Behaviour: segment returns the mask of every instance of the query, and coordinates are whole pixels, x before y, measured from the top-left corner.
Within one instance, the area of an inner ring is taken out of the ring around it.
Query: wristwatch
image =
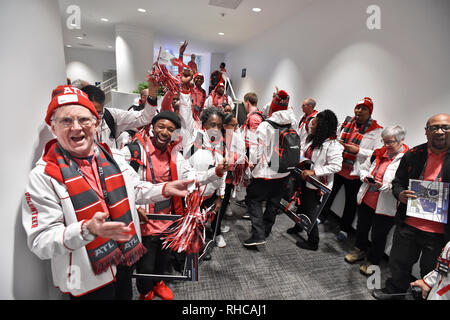
[[[87,227],[86,220],[82,222],[82,231],[81,233],[83,240],[87,241],[91,241],[95,239],[96,237],[95,235],[91,233]]]

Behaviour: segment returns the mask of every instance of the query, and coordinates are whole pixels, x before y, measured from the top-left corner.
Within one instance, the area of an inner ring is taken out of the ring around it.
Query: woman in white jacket
[[[334,173],[339,172],[342,166],[342,153],[344,148],[336,139],[336,134],[338,121],[336,115],[330,110],[325,110],[317,114],[310,124],[310,133],[306,140],[306,145],[302,147],[302,155],[307,159],[311,160],[312,163],[310,168],[302,171],[302,179],[306,181],[301,190],[300,201],[300,205],[297,210],[297,214],[304,214],[311,218],[315,213],[320,203],[321,195],[319,190],[311,184],[307,182],[307,177],[311,176],[319,180],[331,189],[333,185],[333,181]],[[300,240],[295,243],[301,248],[309,250],[317,250],[319,242],[319,231],[316,221],[312,221],[314,226],[308,236],[308,241]],[[286,231],[290,234],[301,232],[301,229],[296,223],[295,226]]]
[[[382,131],[381,135],[384,146],[374,151],[373,155],[366,160],[360,167],[360,178],[363,183],[361,186],[357,195],[358,209],[358,216],[355,247],[354,251],[345,256],[345,260],[350,263],[362,260],[367,256],[367,261],[361,265],[360,272],[369,276],[367,269],[372,264],[378,265],[384,253],[387,235],[394,223],[394,218],[397,206],[397,202],[392,193],[392,187],[391,183],[395,176],[396,171],[404,154],[409,148],[404,143],[405,131],[403,127],[397,125],[388,127]],[[371,234],[372,246],[368,252],[369,245],[368,235],[371,228]]]

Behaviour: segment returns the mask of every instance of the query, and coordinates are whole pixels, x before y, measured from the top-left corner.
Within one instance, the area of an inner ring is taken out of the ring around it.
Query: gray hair
[[[388,137],[394,137],[397,142],[401,142],[405,137],[406,133],[406,131],[403,126],[399,125],[392,125],[394,126],[389,126],[384,129],[381,134],[382,139],[383,138]]]

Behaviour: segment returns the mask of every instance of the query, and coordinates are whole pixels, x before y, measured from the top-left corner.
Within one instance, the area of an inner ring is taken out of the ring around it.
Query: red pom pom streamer
[[[205,226],[209,218],[213,219],[214,215],[214,205],[206,209],[201,209],[200,207],[205,198],[203,195],[206,188],[206,184],[201,191],[199,187],[186,197],[186,206],[184,214],[180,219],[176,220],[173,227],[171,227],[163,233],[168,235],[162,237],[163,241],[162,249],[169,248],[177,252],[185,252],[189,254],[194,253],[199,253],[205,244]]]
[[[152,72],[147,76],[148,80],[159,83],[164,87],[166,91],[170,91],[172,94],[176,94],[180,91],[181,85],[181,79],[172,75],[164,64],[160,64],[158,61],[153,64]]]

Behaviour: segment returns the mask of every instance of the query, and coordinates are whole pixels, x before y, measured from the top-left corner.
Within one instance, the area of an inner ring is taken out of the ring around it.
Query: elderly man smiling
[[[158,184],[140,181],[139,177],[118,152],[113,155],[107,145],[97,143],[94,138],[100,117],[85,93],[71,86],[59,86],[53,92],[45,119],[56,138],[47,143],[43,156],[31,172],[23,201],[23,225],[27,233],[29,249],[42,259],[51,259],[51,263],[54,283],[62,292],[70,294],[70,298],[97,299],[113,299],[120,295],[117,284],[121,282],[124,287],[131,287],[131,276],[124,277],[117,275],[119,269],[131,267],[145,252],[141,239],[138,216],[134,203],[143,204],[160,201],[168,197],[177,196],[183,197],[187,195],[187,185],[195,181],[182,180]]]

